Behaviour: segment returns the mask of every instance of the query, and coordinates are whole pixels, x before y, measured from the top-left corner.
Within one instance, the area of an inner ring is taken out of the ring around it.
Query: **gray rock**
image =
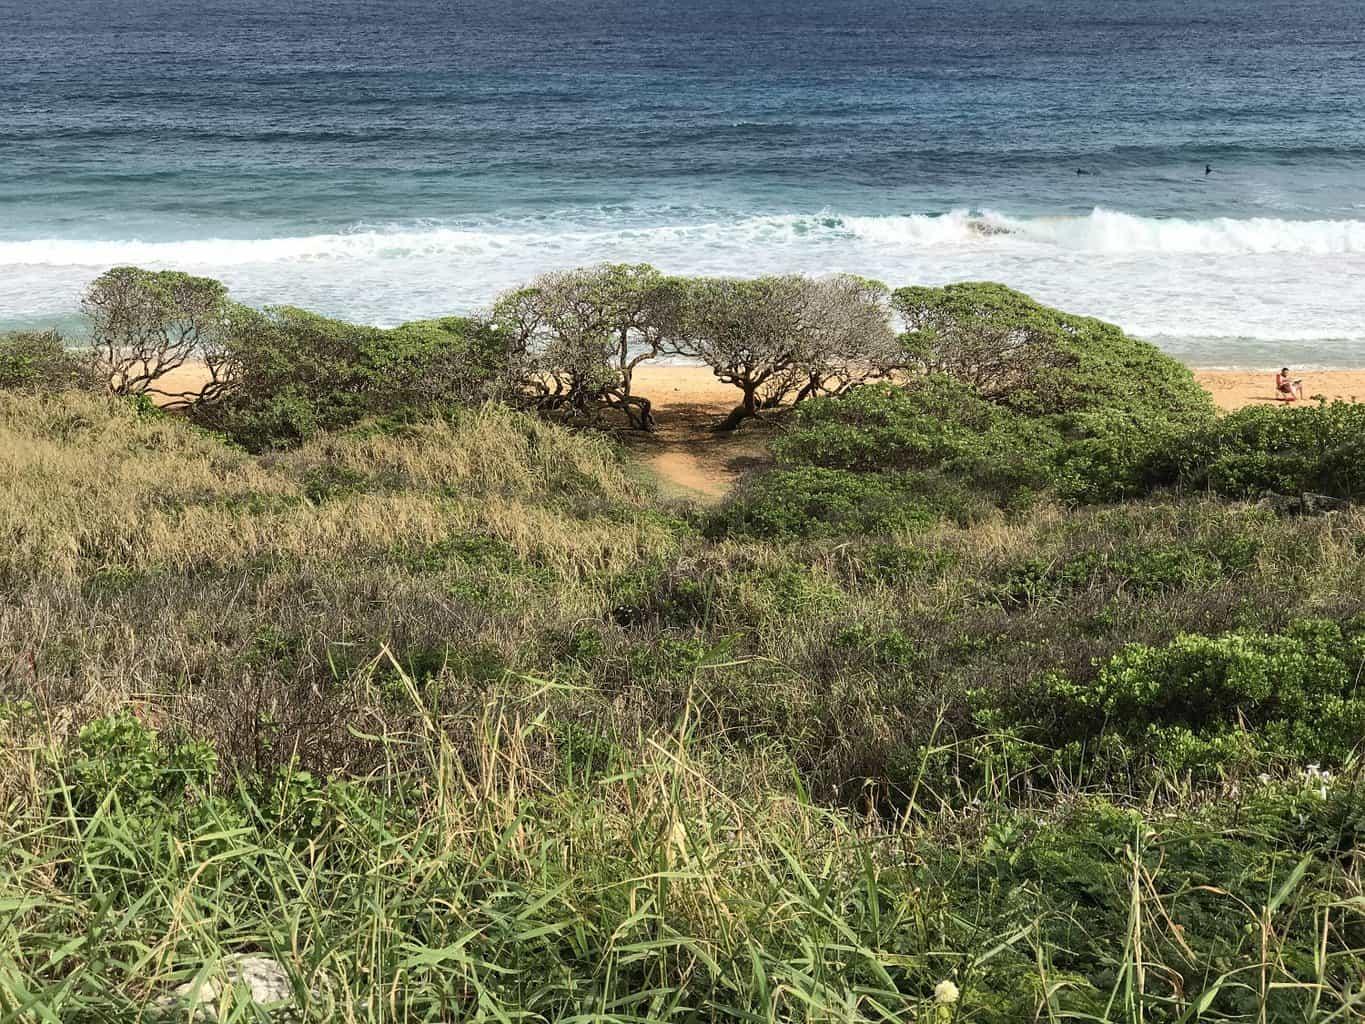
[[[1269,492],[1261,500],[1258,504],[1281,516],[1313,516],[1348,510],[1352,504],[1348,499],[1327,495],[1312,493],[1305,493],[1296,497]]]
[[[235,955],[222,958],[216,965],[156,1001],[156,1008],[164,1013],[182,1013],[189,1010],[194,1021],[214,1020],[218,1015],[218,1005],[225,993],[231,992],[234,1000],[249,999],[265,1010],[286,1010],[285,1020],[293,1004],[294,990],[288,974],[279,962],[270,957],[253,955]]]
[[[1302,514],[1307,515],[1315,515],[1348,510],[1351,506],[1351,502],[1347,499],[1326,495],[1310,493],[1305,493],[1302,497]]]

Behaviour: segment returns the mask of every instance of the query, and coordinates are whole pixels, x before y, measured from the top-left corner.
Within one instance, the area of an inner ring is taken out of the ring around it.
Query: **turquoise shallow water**
[[[716,3],[510,2],[74,1],[50,10],[0,1],[0,325],[69,321],[82,284],[115,262],[175,266],[223,277],[246,302],[286,301],[380,323],[474,307],[538,270],[604,259],[644,259],[681,273],[852,270],[899,283],[996,278],[1074,310],[1103,315],[1202,365],[1361,365],[1365,351],[1365,16],[1359,3],[1215,0],[1205,3],[987,0]]]

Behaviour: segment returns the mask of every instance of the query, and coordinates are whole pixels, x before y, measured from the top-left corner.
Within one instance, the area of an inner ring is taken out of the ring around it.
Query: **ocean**
[[[0,327],[60,324],[72,330],[83,284],[115,263],[178,268],[222,278],[245,303],[287,303],[378,324],[475,309],[540,271],[600,261],[645,261],[679,274],[853,271],[898,284],[996,279],[1066,309],[1104,317],[1202,367],[1365,365],[1365,6],[1357,0],[747,0],[479,0],[69,0],[0,4]]]

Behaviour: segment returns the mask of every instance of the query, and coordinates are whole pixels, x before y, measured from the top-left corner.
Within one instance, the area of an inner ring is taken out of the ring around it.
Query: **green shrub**
[[[1052,672],[1001,701],[982,693],[975,694],[977,722],[1044,745],[1072,762],[1086,749],[1114,769],[1132,770],[1144,763],[1159,770],[1207,775],[1279,761],[1302,765],[1307,762],[1339,764],[1351,757],[1365,735],[1365,695],[1357,692],[1358,677],[1365,662],[1365,633],[1356,623],[1347,628],[1328,621],[1308,620],[1281,634],[1241,632],[1218,636],[1184,635],[1165,645],[1130,644],[1100,667],[1093,681],[1085,682]]]
[[[952,570],[959,562],[960,558],[955,552],[944,550],[929,550],[888,541],[874,541],[859,545],[851,545],[843,549],[841,563],[845,577],[852,583],[878,583],[889,586],[903,587],[917,581],[938,579]]]
[[[741,534],[763,538],[831,536],[841,534],[885,534],[904,529],[921,528],[937,519],[939,510],[923,500],[917,492],[915,478],[902,474],[865,474],[843,470],[808,467],[797,469],[781,469],[765,474],[750,483],[707,524],[708,535]]]
[[[788,432],[774,444],[779,467],[744,487],[711,529],[768,537],[879,533],[926,524],[940,518],[970,523],[993,508],[1015,511],[1029,507],[1044,493],[1072,500],[1108,500],[1145,491],[1150,483],[1152,457],[1173,427],[1160,423],[1138,428],[1123,413],[1035,416],[984,399],[963,382],[931,376],[910,386],[870,385],[841,397],[813,400],[796,407]]]
[[[996,283],[971,282],[948,285],[942,288],[906,287],[894,292],[893,305],[912,329],[901,338],[912,364],[925,373],[945,375],[960,382],[984,398],[1035,417],[1078,416],[1088,413],[1128,418],[1130,426],[1152,422],[1195,423],[1212,419],[1214,409],[1210,397],[1196,382],[1190,370],[1149,343],[1132,338],[1115,325],[1047,307],[1018,292]],[[1082,432],[1093,432],[1095,427],[1077,423]]]
[[[842,398],[808,402],[798,407],[790,430],[773,447],[780,463],[864,472],[932,469],[965,475],[997,489],[1046,484],[1049,474],[1044,455],[1056,448],[1062,438],[1046,423],[1028,419],[983,399],[963,384],[936,376],[906,388],[878,384],[859,388]]]
[[[103,385],[90,360],[67,348],[57,331],[0,333],[0,389],[30,392],[51,392],[67,390],[101,390]]]
[[[76,754],[66,772],[75,805],[85,813],[90,813],[108,799],[116,799],[128,808],[154,801],[168,801],[189,790],[206,788],[216,773],[217,755],[211,746],[193,740],[167,745],[158,734],[127,713],[95,719],[80,730]]]
[[[238,308],[224,340],[220,373],[232,383],[209,400],[191,406],[196,421],[224,433],[252,451],[295,447],[321,431],[348,427],[370,417],[387,417],[391,422],[444,405],[478,403],[499,395],[507,380],[501,337],[480,322],[458,317],[410,323],[388,330],[347,323],[289,307],[276,307],[261,312]]]
[[[862,386],[843,396],[798,405],[790,432],[775,445],[780,470],[753,484],[734,502],[718,529],[768,536],[879,532],[941,517],[969,520],[988,507],[1021,510],[1044,492],[1075,501],[1107,501],[1142,493],[1167,480],[1174,440],[1213,421],[1213,403],[1184,366],[1110,324],[1050,309],[997,284],[964,284],[939,289],[905,288],[895,292],[895,304],[913,329],[902,338],[910,363],[923,374],[905,386]]]
[[[1239,543],[1215,541],[1147,546],[1130,544],[1113,551],[1085,550],[1064,558],[1033,557],[1009,568],[1001,582],[990,589],[991,596],[1007,607],[1019,607],[1042,601],[1060,601],[1089,586],[1110,585],[1138,595],[1158,594],[1193,586],[1212,586],[1245,573],[1253,562],[1259,545],[1249,537]]]
[[[1209,425],[1172,439],[1172,448],[1153,473],[1175,477],[1188,486],[1207,489],[1233,497],[1255,497],[1267,491],[1289,494],[1318,493],[1353,499],[1365,497],[1365,405],[1337,402],[1289,408],[1249,407],[1230,414]]]

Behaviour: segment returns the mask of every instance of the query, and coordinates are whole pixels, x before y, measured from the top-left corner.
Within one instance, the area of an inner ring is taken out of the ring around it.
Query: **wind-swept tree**
[[[707,278],[695,280],[690,285],[686,327],[686,351],[709,366],[718,379],[739,389],[742,401],[718,427],[732,430],[747,418],[756,417],[761,409],[774,407],[800,388],[805,378],[801,365],[813,326],[805,293],[806,281],[798,275],[752,278]]]
[[[972,281],[938,288],[904,287],[893,293],[892,306],[904,319],[909,331],[901,337],[907,370],[946,376],[970,387],[983,398],[1034,414],[1097,412],[1110,416],[1157,416],[1164,420],[1204,421],[1214,412],[1207,393],[1194,385],[1191,372],[1150,344],[1131,337],[1111,323],[1050,308],[1001,284]]]
[[[90,321],[93,363],[114,393],[122,395],[161,393],[153,386],[162,376],[184,365],[197,353],[216,348],[219,336],[228,322],[230,309],[226,286],[215,280],[172,271],[150,271],[127,266],[113,268],[88,285],[82,300],[82,309]]]
[[[806,379],[795,396],[796,403],[819,395],[837,395],[867,381],[888,376],[904,362],[904,354],[891,324],[888,287],[880,282],[847,273],[807,281],[803,298],[807,306],[810,326],[799,362]]]
[[[613,361],[621,373],[623,395],[632,397],[633,372],[641,363],[675,351],[680,338],[686,291],[684,282],[666,276],[648,264],[602,264],[557,275],[551,290],[559,299],[559,305],[572,307],[576,302],[586,300],[594,306],[612,342]]]
[[[731,430],[744,420],[788,400],[800,401],[813,396],[841,393],[854,385],[889,372],[900,354],[889,321],[886,288],[878,283],[847,275],[817,278],[788,275],[745,280],[729,278],[703,279],[693,282],[689,296],[685,350],[709,365],[717,377],[741,390],[741,402],[719,427]]]
[[[533,402],[541,408],[589,413],[600,406],[622,410],[634,426],[650,430],[654,423],[649,400],[633,392],[633,373],[641,363],[673,349],[679,336],[685,287],[647,265],[607,264],[542,275],[527,287],[507,293],[497,301],[491,320],[522,348],[528,370],[527,387]]]
[[[916,286],[897,289],[891,301],[908,328],[903,340],[908,367],[921,373],[943,375],[967,384],[984,397],[997,400],[1050,374],[1064,362],[1064,351],[1052,341],[1060,328],[1052,312],[1023,294],[993,283],[966,283],[937,288]]]

